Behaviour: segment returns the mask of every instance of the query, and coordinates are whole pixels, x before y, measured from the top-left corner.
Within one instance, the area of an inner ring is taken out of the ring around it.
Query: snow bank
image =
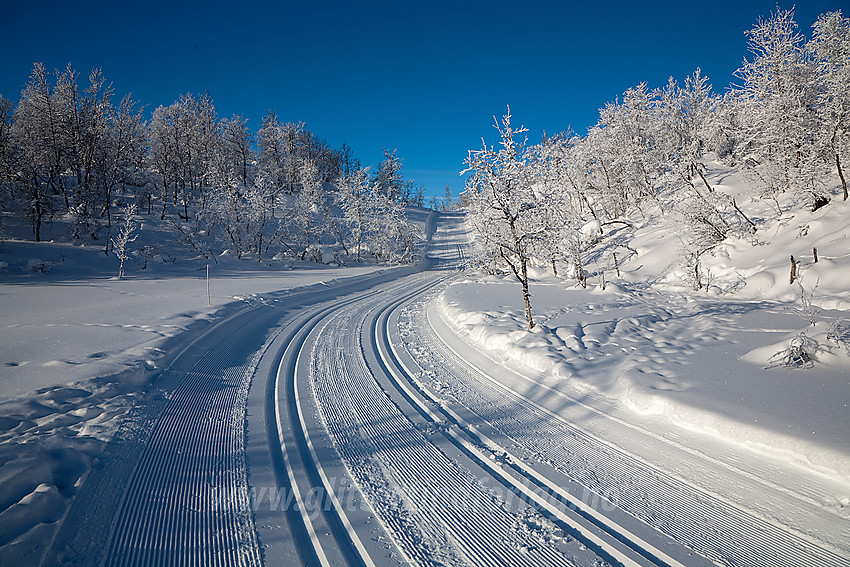
[[[625,283],[580,289],[553,277],[531,283],[532,300],[537,326],[527,331],[519,285],[513,279],[490,276],[479,280],[465,279],[450,286],[438,297],[438,312],[466,341],[549,386],[567,392],[597,396],[642,417],[720,439],[850,482],[850,451],[846,444],[850,431],[846,415],[850,394],[847,377],[850,372],[850,353],[845,332],[843,344],[827,337],[836,330],[825,322],[814,327],[782,303],[742,301],[725,297],[684,295],[635,289]],[[773,355],[785,349],[802,330],[820,346],[813,368],[769,368]]]
[[[846,221],[850,213],[850,204],[837,201],[814,212],[804,209],[785,214],[769,223],[752,236],[745,238],[730,238],[706,256],[705,265],[716,279],[732,284],[737,280],[743,285],[734,292],[737,298],[758,300],[769,299],[783,301],[797,301],[803,293],[812,295],[816,304],[825,309],[850,310],[850,288],[847,284],[850,273],[850,224]],[[797,277],[793,286],[790,282],[791,260],[793,255],[796,265]]]

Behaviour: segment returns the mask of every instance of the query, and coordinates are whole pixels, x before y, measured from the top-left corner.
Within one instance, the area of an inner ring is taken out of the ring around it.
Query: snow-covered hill
[[[513,276],[469,277],[450,286],[441,296],[441,312],[468,341],[508,364],[515,365],[545,385],[604,398],[638,415],[698,432],[789,461],[810,470],[850,483],[850,422],[846,419],[850,393],[850,274],[850,204],[837,197],[814,213],[790,196],[777,202],[747,198],[747,181],[727,167],[713,163],[708,180],[717,191],[735,197],[743,212],[760,225],[755,233],[728,239],[701,257],[697,268],[704,288],[695,292],[693,266],[684,268],[680,252],[683,236],[675,215],[658,216],[632,229],[619,223],[604,228],[599,242],[586,251],[587,289],[572,280],[553,276],[550,266],[535,268],[531,291],[537,328],[528,332],[519,285]],[[849,493],[835,495],[834,506],[846,507]],[[791,255],[796,263],[796,281],[790,283]]]

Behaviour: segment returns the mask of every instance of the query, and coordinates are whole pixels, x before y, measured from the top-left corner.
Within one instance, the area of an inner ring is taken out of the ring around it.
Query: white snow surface
[[[117,260],[98,249],[63,244],[12,242],[0,245],[0,258],[9,265],[0,275],[0,324],[4,337],[0,345],[0,401],[30,395],[43,388],[111,375],[128,370],[156,370],[165,340],[185,332],[194,322],[215,320],[250,302],[262,301],[262,294],[356,276],[387,268],[370,265],[335,268],[311,262],[269,265],[224,256],[209,262],[209,305],[207,293],[206,261],[164,263],[129,272],[122,281],[114,276]],[[46,272],[27,268],[36,262],[48,266]],[[148,372],[137,377],[143,381]]]
[[[778,216],[771,203],[738,200],[752,218],[767,219],[755,235],[727,240],[702,258],[701,268],[709,291],[693,291],[679,265],[677,230],[670,217],[636,227],[627,242],[636,254],[609,245],[623,227],[589,224],[584,233],[602,237],[585,264],[590,275],[586,289],[542,266],[534,269],[531,289],[536,328],[527,331],[519,284],[510,276],[467,274],[438,295],[439,312],[467,344],[456,346],[481,350],[553,389],[601,397],[641,419],[735,445],[753,455],[777,458],[847,487],[828,504],[846,511],[850,501],[850,329],[850,203],[837,200],[814,212],[783,202],[784,212]],[[223,256],[214,260],[154,257],[143,270],[137,260],[128,266],[125,279],[117,280],[117,260],[97,247],[9,240],[0,243],[0,544],[0,562],[35,563],[80,484],[149,379],[184,346],[214,323],[272,292],[362,275],[385,267],[370,265],[342,268],[308,262],[292,264],[271,258],[269,263]],[[775,355],[787,349],[804,332],[814,360],[796,367],[784,365]],[[745,182],[716,165],[710,178],[716,190],[739,196]],[[799,261],[800,281],[789,284],[789,255]],[[615,274],[611,251],[617,251],[621,276]],[[210,274],[208,305],[206,266]]]

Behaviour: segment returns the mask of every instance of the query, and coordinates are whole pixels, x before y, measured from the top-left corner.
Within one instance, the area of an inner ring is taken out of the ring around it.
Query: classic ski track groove
[[[355,549],[360,561],[368,567],[374,567],[374,563],[347,517],[344,509],[334,493],[334,488],[327,476],[314,448],[304,416],[303,406],[298,395],[299,366],[307,338],[318,326],[327,317],[347,305],[370,297],[374,293],[366,293],[351,299],[338,301],[315,314],[302,327],[295,339],[287,345],[287,350],[294,348],[295,356],[292,372],[284,369],[285,355],[280,364],[276,381],[275,391],[278,431],[283,431],[282,416],[280,410],[281,405],[280,384],[281,378],[285,376],[287,393],[295,405],[297,415],[289,416],[293,425],[299,429],[299,439],[303,437],[302,445],[308,452],[310,459],[309,466],[313,467],[321,480],[321,486],[332,501],[334,513],[342,524],[343,530],[337,529],[336,537],[338,541],[343,541]],[[284,443],[280,440],[290,480],[298,502],[301,516],[311,538],[311,543],[321,565],[331,565],[322,548],[321,542],[316,534],[296,481],[292,467],[292,459]]]
[[[180,357],[163,373],[165,381],[176,375],[185,375],[156,424],[133,472],[110,536],[105,561],[105,565],[174,565],[253,566],[261,563],[247,496],[244,454],[244,403],[251,377],[259,359],[259,352],[235,365],[228,363],[244,359],[232,346],[219,341],[220,348],[195,363],[187,370],[179,371]],[[208,330],[201,338],[211,338],[224,322],[232,325],[247,314],[243,311]],[[235,332],[249,323],[241,319]]]
[[[249,387],[262,356],[274,355],[267,350],[284,331],[292,332],[292,320],[333,312],[338,304],[359,299],[364,287],[388,277],[381,272],[369,277],[343,280],[329,292],[334,298],[317,305],[310,302],[316,288],[294,293],[282,292],[271,302],[253,303],[214,325],[182,349],[158,379],[157,390],[170,393],[168,401],[155,423],[128,480],[109,534],[104,552],[103,565],[245,566],[249,567],[262,564],[248,488],[245,448],[245,414]],[[265,344],[259,339],[256,352],[245,352],[243,340],[258,341],[259,333],[266,335]],[[277,307],[278,300],[295,310]],[[284,328],[274,330],[283,321]]]
[[[306,422],[304,405],[299,394],[303,356],[319,325],[338,310],[376,295],[377,291],[369,289],[358,291],[305,311],[288,323],[289,335],[285,337],[279,362],[267,390],[267,402],[273,406],[273,415],[267,410],[266,416],[270,451],[279,455],[286,472],[275,470],[279,487],[290,488],[295,496],[298,521],[309,537],[309,543],[295,538],[295,544],[304,562],[322,565],[349,564],[373,567],[375,563],[350,521],[343,506],[337,497],[314,447],[309,428]],[[320,522],[328,535],[318,534],[304,495],[317,490],[331,500],[332,507],[323,506]]]

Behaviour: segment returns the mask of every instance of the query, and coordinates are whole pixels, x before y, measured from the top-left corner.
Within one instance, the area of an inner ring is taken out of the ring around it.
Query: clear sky
[[[555,133],[570,128],[582,134],[598,120],[598,109],[641,81],[660,88],[671,75],[681,81],[699,66],[719,93],[726,89],[747,52],[744,31],[776,8],[776,0],[648,1],[559,1],[445,0],[251,2],[220,1],[70,2],[4,0],[0,12],[0,94],[16,102],[36,60],[44,63],[49,71],[72,64],[85,84],[90,69],[100,66],[119,97],[129,92],[149,109],[174,102],[181,94],[210,92],[221,117],[243,114],[254,132],[269,109],[275,109],[281,121],[304,121],[310,130],[337,148],[345,141],[366,166],[380,161],[383,148],[396,149],[404,161],[403,175],[425,186],[429,193],[442,194],[447,184],[456,195],[464,185],[459,173],[469,149],[480,149],[482,136],[491,144],[496,141],[493,120],[510,106],[515,122],[527,125],[532,142],[544,131]],[[796,20],[807,37],[818,14],[847,7],[846,0],[804,0],[796,7]],[[780,0],[783,10],[793,4]]]

